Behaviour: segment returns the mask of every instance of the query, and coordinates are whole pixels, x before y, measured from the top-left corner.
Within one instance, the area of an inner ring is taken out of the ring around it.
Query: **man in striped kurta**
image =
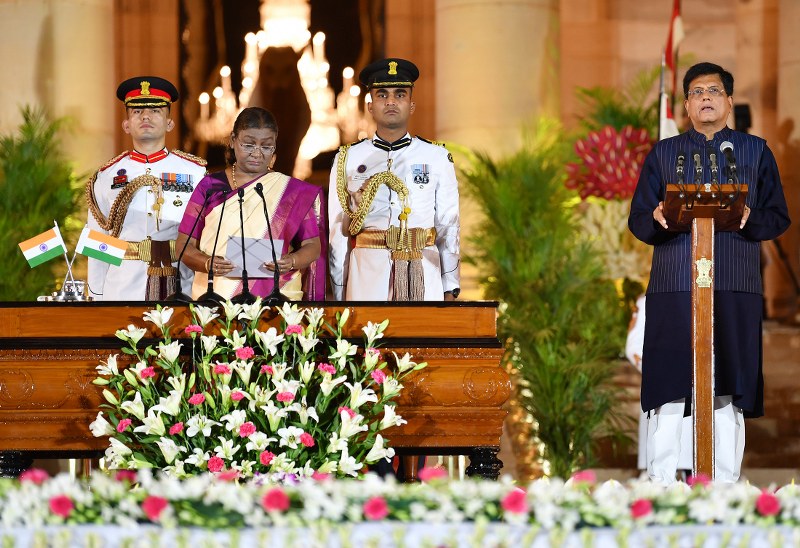
[[[655,482],[674,483],[680,446],[682,417],[690,412],[692,373],[691,317],[691,233],[670,231],[662,210],[666,184],[676,182],[677,156],[684,153],[688,183],[698,174],[706,185],[716,176],[724,183],[732,173],[720,145],[732,143],[739,181],[749,185],[744,214],[738,230],[715,232],[714,243],[715,466],[715,479],[732,483],[739,478],[744,446],[744,417],[763,416],[762,340],[761,323],[763,310],[760,253],[760,241],[776,238],[791,225],[774,155],[763,139],[729,129],[726,124],[733,106],[733,75],[713,63],[701,63],[689,68],[683,80],[685,107],[692,126],[686,133],[657,143],[645,161],[632,201],[629,222],[630,231],[640,240],[654,246],[651,275],[647,291],[641,405],[648,414],[648,474]],[[716,172],[711,169],[712,153],[718,163]]]

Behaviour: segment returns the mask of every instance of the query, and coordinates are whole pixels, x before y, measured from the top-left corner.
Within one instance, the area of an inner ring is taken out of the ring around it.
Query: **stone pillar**
[[[785,254],[785,261],[773,244],[765,244],[768,261],[765,279],[767,311],[778,317],[796,317],[798,296],[789,271],[790,266],[795,277],[800,276],[798,225],[800,221],[800,132],[798,121],[800,117],[800,104],[797,99],[800,86],[800,35],[797,31],[796,23],[800,18],[800,4],[794,0],[778,0],[777,27],[777,66],[774,71],[780,76],[776,79],[777,89],[776,128],[775,138],[770,139],[770,145],[777,158],[790,214],[793,224],[779,240],[780,246]],[[771,81],[767,79],[761,85],[770,90]]]
[[[70,121],[61,136],[66,156],[74,162],[76,171],[83,172],[96,168],[98,164],[111,156],[114,149],[112,136],[114,75],[112,3],[105,0],[29,0],[25,2],[0,1],[0,57],[6,60],[6,85],[0,86],[0,132],[14,131],[21,121],[20,106],[27,105],[45,107],[53,117],[68,117]]]

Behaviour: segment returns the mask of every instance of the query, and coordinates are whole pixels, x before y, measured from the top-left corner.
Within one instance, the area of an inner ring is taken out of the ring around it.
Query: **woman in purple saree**
[[[243,192],[242,212],[245,238],[269,239],[263,202],[256,189],[262,189],[270,221],[273,239],[284,242],[279,250],[280,292],[290,300],[320,301],[325,299],[326,273],[325,211],[322,188],[271,170],[278,130],[276,121],[270,111],[257,107],[249,107],[240,113],[234,125],[226,157],[229,165],[225,170],[209,174],[196,186],[179,227],[177,249],[181,249],[188,238],[188,245],[181,261],[196,272],[191,294],[194,300],[207,291],[209,270],[213,268],[215,292],[227,300],[242,292],[242,277],[233,277],[234,264],[225,257],[231,256],[227,249],[229,237],[234,235],[237,243],[241,235],[239,192]],[[247,266],[250,292],[265,298],[273,289],[273,266],[271,257],[264,257],[262,264]],[[213,257],[212,252],[219,227],[219,236]]]

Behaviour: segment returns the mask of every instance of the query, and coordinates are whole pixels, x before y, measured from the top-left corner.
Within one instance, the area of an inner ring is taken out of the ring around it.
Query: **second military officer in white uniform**
[[[444,147],[408,134],[408,121],[415,108],[411,90],[420,73],[414,64],[403,59],[391,58],[372,63],[359,73],[361,82],[369,91],[372,101],[367,105],[378,127],[372,139],[341,147],[332,167],[329,190],[330,268],[333,295],[336,300],[401,301],[456,299],[459,292],[459,193],[452,157]]]
[[[177,255],[175,244],[177,229],[194,187],[205,174],[205,161],[180,151],[170,151],[165,147],[166,133],[175,127],[170,115],[170,104],[178,99],[178,93],[173,84],[161,78],[144,76],[127,80],[118,86],[117,97],[125,104],[126,117],[121,127],[132,139],[133,150],[119,155],[100,168],[87,185],[88,225],[94,229],[127,241],[128,247],[123,263],[118,267],[90,258],[88,265],[88,282],[90,294],[95,300],[120,301],[162,300],[176,291]],[[190,288],[192,274],[190,270],[181,268],[182,288]]]

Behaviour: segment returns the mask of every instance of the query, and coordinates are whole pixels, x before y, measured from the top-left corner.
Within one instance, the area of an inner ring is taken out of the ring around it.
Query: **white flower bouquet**
[[[380,431],[404,423],[391,403],[400,394],[403,378],[427,365],[413,362],[408,354],[395,358],[395,367],[389,368],[377,346],[389,322],[363,326],[364,346],[361,350],[342,335],[350,312],[337,313],[334,326],[324,321],[323,308],[301,309],[288,303],[277,310],[282,318],[282,329],[265,328],[262,316],[267,310],[258,300],[254,305],[223,304],[222,309],[191,305],[192,323],[182,328],[185,338],[173,338],[172,309],[159,307],[143,315],[160,330],[163,340],[140,349],[146,329],[131,325],[115,334],[128,345],[121,351],[130,356],[133,365],[122,367],[114,354],[98,366],[99,377],[93,383],[103,386],[105,402],[90,428],[95,436],[108,436],[110,445],[105,452],[108,467],[120,469],[158,468],[177,478],[209,472],[244,478],[263,475],[276,479],[327,474],[338,476],[358,476],[366,472],[366,466],[395,456]]]

